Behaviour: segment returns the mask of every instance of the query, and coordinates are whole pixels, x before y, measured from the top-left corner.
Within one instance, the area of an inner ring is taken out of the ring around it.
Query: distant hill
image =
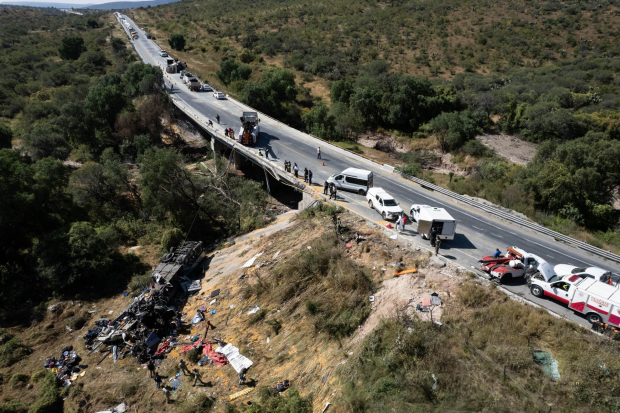
[[[122,9],[133,8],[146,7],[150,6],[152,7],[165,4],[172,3],[180,1],[181,0],[153,0],[151,1],[121,1],[92,5],[84,7],[90,9],[99,9],[103,10],[116,9]]]
[[[69,8],[80,9],[96,9],[100,10],[123,9],[145,7],[152,6],[150,7],[176,2],[181,0],[153,0],[149,1],[121,1],[98,4],[59,3],[36,2],[24,1],[6,1],[0,2],[0,4],[36,7],[49,7],[65,9]]]
[[[7,5],[38,7],[59,8],[64,9],[73,8],[78,9],[87,8],[93,4],[87,4],[87,5],[75,3],[56,3],[40,2],[18,1],[4,1],[0,3],[0,4]]]

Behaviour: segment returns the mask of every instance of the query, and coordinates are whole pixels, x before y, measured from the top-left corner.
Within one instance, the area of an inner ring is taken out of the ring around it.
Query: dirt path
[[[514,163],[525,165],[533,158],[536,153],[536,145],[532,143],[524,141],[516,137],[499,133],[500,134],[486,134],[477,136],[476,139],[477,139],[496,153]]]

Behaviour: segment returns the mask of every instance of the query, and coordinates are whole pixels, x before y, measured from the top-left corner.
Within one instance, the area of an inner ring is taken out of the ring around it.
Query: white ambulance
[[[620,327],[620,290],[616,287],[604,283],[591,278],[582,278],[578,273],[560,279],[556,274],[550,277],[548,273],[539,272],[533,275],[528,281],[531,293],[537,297],[548,297],[566,304],[569,308],[584,315],[590,323],[601,322]]]

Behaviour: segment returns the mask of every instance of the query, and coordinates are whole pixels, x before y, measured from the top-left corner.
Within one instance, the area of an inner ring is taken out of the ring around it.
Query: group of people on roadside
[[[327,182],[326,180],[324,183],[324,190],[323,195],[327,195],[329,190],[329,199],[333,199],[336,200],[337,198],[337,190],[336,186],[332,183]]]
[[[175,387],[171,388],[168,386],[162,386],[162,382],[165,377],[160,376],[156,370],[153,360],[150,360],[147,364],[147,368],[149,372],[150,377],[155,381],[157,388],[162,390],[166,399],[166,403],[171,403],[170,396],[170,392],[175,389]],[[195,367],[191,372],[189,369],[185,361],[181,359],[179,362],[179,367],[185,376],[190,376],[193,380],[193,386],[195,387],[199,381],[203,386],[209,385],[203,381],[201,373]]]

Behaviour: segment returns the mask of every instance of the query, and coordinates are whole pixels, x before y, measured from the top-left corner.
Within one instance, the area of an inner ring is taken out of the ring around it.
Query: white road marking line
[[[504,238],[502,236],[497,234],[491,233],[491,235],[492,235],[499,238]]]
[[[485,230],[482,229],[472,225],[472,227],[478,230],[483,231]]]

